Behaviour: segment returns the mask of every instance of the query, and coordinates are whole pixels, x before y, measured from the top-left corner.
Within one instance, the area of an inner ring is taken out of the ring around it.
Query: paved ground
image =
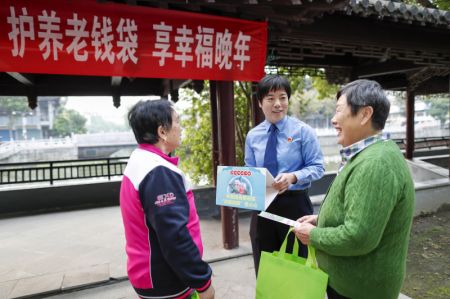
[[[54,213],[4,219],[0,219],[0,299],[8,298],[17,298],[45,292],[52,292],[69,289],[83,285],[109,281],[126,277],[126,256],[124,250],[124,236],[119,206],[86,210]],[[232,250],[223,249],[222,240],[221,221],[213,218],[201,219],[201,225],[204,247],[204,258],[208,261],[213,261],[251,254],[251,247],[248,234],[249,224],[249,217],[245,215],[240,217],[239,248]],[[254,280],[254,274],[248,277]]]
[[[137,298],[126,278],[124,243],[124,237],[119,206],[87,210],[53,213],[4,219],[0,219],[0,299],[23,298],[65,298],[102,299]],[[216,299],[254,299],[255,277],[248,232],[250,219],[249,214],[239,216],[239,249],[223,250],[222,242],[221,221],[213,218],[201,219],[201,225],[204,247],[204,258],[210,262],[214,272],[213,281],[216,291]]]
[[[216,290],[216,298],[221,298],[245,299],[254,298],[255,284],[253,260],[249,254],[245,256],[211,263],[213,271],[213,283]],[[53,299],[131,299],[135,299],[136,295],[128,281],[125,281],[117,283],[69,293],[47,297]]]

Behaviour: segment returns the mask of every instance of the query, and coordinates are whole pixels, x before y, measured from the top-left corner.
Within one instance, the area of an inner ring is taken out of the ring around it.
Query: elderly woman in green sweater
[[[398,298],[405,274],[407,251],[414,207],[414,190],[412,178],[404,158],[397,145],[392,141],[386,139],[382,132],[389,113],[390,104],[378,82],[367,80],[357,80],[342,87],[337,94],[336,112],[332,122],[338,134],[338,143],[344,147],[341,151],[342,159],[337,176],[329,189],[320,209],[319,215],[308,215],[297,220],[302,224],[294,231],[303,244],[309,244],[315,247],[319,265],[329,276],[329,285],[327,291],[329,299],[339,298],[390,299]]]

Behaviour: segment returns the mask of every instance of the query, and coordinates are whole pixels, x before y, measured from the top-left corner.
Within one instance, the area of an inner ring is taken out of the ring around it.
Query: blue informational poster
[[[271,174],[266,168],[247,167],[223,166],[218,166],[217,173],[216,204],[225,206],[262,211],[266,210],[277,194],[279,192],[272,187],[274,180]]]

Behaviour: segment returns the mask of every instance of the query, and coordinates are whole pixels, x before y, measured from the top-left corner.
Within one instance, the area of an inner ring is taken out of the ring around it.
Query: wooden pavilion
[[[108,4],[112,2],[130,5],[151,7],[256,21],[266,21],[268,25],[268,37],[266,66],[271,67],[282,67],[294,69],[298,67],[324,69],[328,82],[342,84],[361,77],[378,81],[385,89],[406,91],[407,129],[406,157],[411,160],[414,149],[414,97],[418,95],[450,92],[450,11],[405,4],[401,1],[373,0],[166,0],[118,0],[114,1],[98,0],[97,2]],[[39,73],[2,72],[0,76],[0,95],[13,95],[28,96],[30,107],[35,107],[37,96],[100,95],[112,95],[115,107],[120,105],[120,95],[158,95],[164,97],[169,95],[176,100],[178,87],[190,86],[201,91],[203,81],[150,78],[134,78],[99,76],[54,75]],[[235,165],[235,154],[234,125],[233,83],[229,81],[211,81],[211,102],[213,114],[213,160],[215,165]],[[237,247],[237,212],[230,208],[222,208],[224,243],[225,248]],[[262,119],[254,102],[253,120],[256,124]]]

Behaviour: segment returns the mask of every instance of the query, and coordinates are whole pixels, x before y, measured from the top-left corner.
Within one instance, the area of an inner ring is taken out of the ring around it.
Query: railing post
[[[110,167],[110,158],[107,158],[107,170],[108,180],[112,179],[111,178]]]
[[[53,185],[53,162],[50,162],[50,185]]]

